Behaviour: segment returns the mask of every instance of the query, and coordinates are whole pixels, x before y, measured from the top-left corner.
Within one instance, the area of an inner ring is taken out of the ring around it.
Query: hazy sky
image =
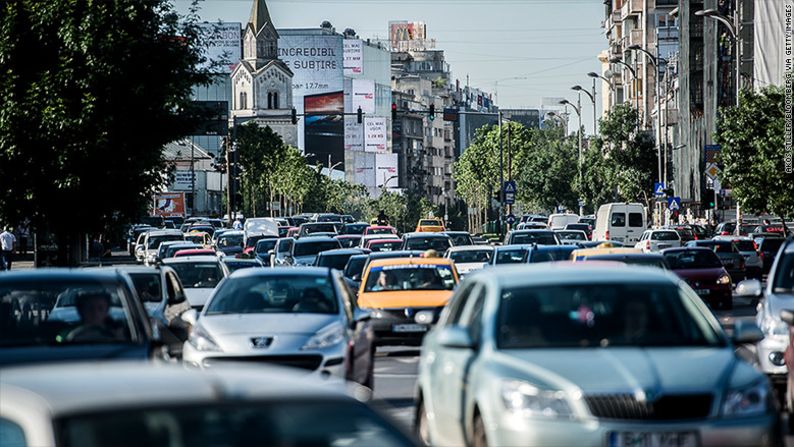
[[[387,38],[389,20],[425,21],[428,37],[437,39],[437,49],[444,49],[454,79],[459,79],[464,86],[468,75],[471,86],[498,94],[498,105],[504,108],[539,108],[541,96],[563,96],[575,103],[577,94],[569,89],[573,84],[581,84],[589,90],[593,81],[585,75],[590,71],[601,71],[597,55],[607,44],[600,25],[605,12],[602,0],[267,0],[270,12],[277,28],[318,27],[325,20],[330,21],[339,32],[352,27],[361,38]],[[210,21],[217,20],[247,22],[253,0],[202,0],[201,18]],[[592,130],[592,106],[589,99],[583,95],[583,124],[589,134]],[[190,0],[175,0],[180,12],[187,9]],[[599,81],[597,85],[597,100],[604,85]],[[575,114],[570,127],[575,128]]]

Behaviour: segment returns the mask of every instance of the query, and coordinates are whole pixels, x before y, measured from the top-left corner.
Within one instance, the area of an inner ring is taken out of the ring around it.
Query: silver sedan
[[[733,339],[728,338],[701,299],[683,281],[664,271],[642,267],[582,266],[540,264],[491,270],[471,275],[457,290],[436,327],[425,337],[419,368],[416,428],[425,441],[434,445],[513,446],[673,446],[778,445],[778,418],[767,378],[734,355],[734,343],[753,343],[762,335],[753,323],[737,322]]]

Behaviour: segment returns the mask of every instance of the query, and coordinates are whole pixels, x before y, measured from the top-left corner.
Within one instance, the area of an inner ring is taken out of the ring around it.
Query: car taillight
[[[651,248],[651,241],[649,240],[647,241],[646,242],[646,249],[650,250]]]
[[[608,240],[610,239],[610,233],[608,229],[605,234],[605,239]]]
[[[697,235],[694,235],[694,239],[692,240],[697,240],[695,241],[699,240]]]
[[[759,249],[757,244],[754,240],[753,243],[754,249],[757,253]]]
[[[726,231],[722,231],[721,233],[720,231],[720,235],[729,235],[732,234]]]

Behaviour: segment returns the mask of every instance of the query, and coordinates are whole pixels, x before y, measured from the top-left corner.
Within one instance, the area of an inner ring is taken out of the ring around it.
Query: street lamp
[[[559,102],[559,104],[564,105],[569,105],[573,108],[576,113],[578,117],[578,134],[579,132],[578,147],[579,152],[578,159],[578,164],[579,176],[580,188],[583,183],[582,164],[583,149],[582,142],[582,135],[581,112],[581,103],[580,98],[578,102],[578,107],[566,99],[564,99]],[[579,213],[581,217],[583,214],[583,209],[581,197],[579,203]]]
[[[623,61],[621,57],[616,56],[609,59],[609,63],[616,63],[622,65],[628,69],[632,76],[633,82],[632,84],[636,90],[637,73],[631,65]],[[639,95],[635,94],[637,111],[638,115],[637,126],[639,132]]]
[[[591,100],[593,107],[593,135],[597,134],[596,133],[596,111],[595,88],[595,79],[593,79],[593,94],[584,89],[579,85],[574,85],[571,89],[580,93],[585,93]]]
[[[590,72],[586,75],[594,79],[599,78],[605,82],[606,82],[608,86],[611,91],[614,91],[614,86],[611,80],[604,76],[594,72]],[[610,72],[606,71],[605,74]]]
[[[387,186],[388,182],[399,177],[398,175],[395,175],[388,178],[385,178],[386,174],[384,171],[384,179],[385,177],[383,184],[381,185],[382,189],[382,193],[385,193],[386,191]]]

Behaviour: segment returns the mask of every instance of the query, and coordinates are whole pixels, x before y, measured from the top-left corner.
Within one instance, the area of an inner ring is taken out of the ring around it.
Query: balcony
[[[625,0],[625,1],[621,9],[621,20],[625,21],[628,17],[637,16],[642,14],[643,8],[643,0]]]

